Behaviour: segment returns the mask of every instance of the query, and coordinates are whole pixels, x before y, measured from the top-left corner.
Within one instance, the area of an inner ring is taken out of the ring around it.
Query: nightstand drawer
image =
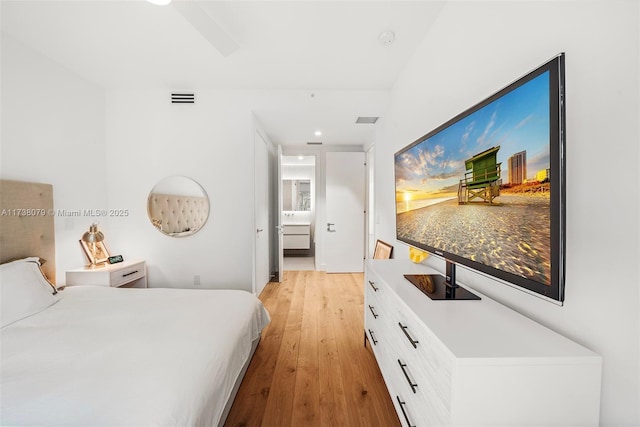
[[[145,276],[145,262],[140,262],[127,267],[116,271],[112,271],[110,275],[110,286],[117,287],[123,284],[136,280]]]
[[[121,286],[145,288],[147,287],[145,260],[132,260],[110,265],[108,264],[94,268],[84,267],[72,270],[66,272],[66,286],[73,286],[80,285],[114,287],[119,287]]]

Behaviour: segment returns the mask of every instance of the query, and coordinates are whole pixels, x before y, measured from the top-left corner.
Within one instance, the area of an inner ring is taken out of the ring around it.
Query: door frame
[[[315,221],[312,225],[311,233],[314,239],[314,251],[315,271],[321,271],[324,269],[323,260],[323,254],[320,253],[323,247],[322,233],[318,233],[319,228],[318,224],[321,224],[320,219],[324,220],[324,210],[325,206],[324,201],[325,184],[324,179],[324,152],[320,149],[312,147],[286,146],[282,145],[282,150],[279,154],[279,163],[281,160],[281,156],[302,156],[315,158],[314,167],[314,188],[315,197],[314,204],[315,208],[314,217]],[[282,190],[282,179],[281,174],[278,177],[277,190],[281,198]],[[282,244],[278,247],[279,257],[283,257],[283,249]],[[280,201],[279,208],[279,216],[282,216],[282,204]],[[282,223],[282,217],[281,219],[280,226]]]
[[[376,231],[375,208],[375,145],[372,145],[365,149],[365,177],[366,175],[365,190],[365,259],[372,258],[376,241],[375,235]]]
[[[256,126],[254,130],[254,153],[253,157],[254,163],[254,201],[253,224],[254,228],[253,251],[253,269],[252,292],[257,297],[270,280],[271,266],[271,232],[270,228],[271,218],[271,211],[270,207],[272,202],[270,197],[272,189],[270,183],[270,162],[269,160],[272,146],[267,136]],[[258,218],[264,214],[264,207],[259,204],[259,196],[263,195],[258,187],[258,144],[264,144],[265,158],[266,163],[262,170],[266,171],[266,181],[267,187],[266,204],[267,216],[265,224],[259,224]],[[259,257],[258,252],[260,244],[266,239],[267,252],[265,257]],[[261,283],[265,278],[263,277],[258,278],[258,274],[266,269],[266,282]],[[259,242],[259,236],[265,237]]]
[[[275,273],[275,281],[279,282],[283,281],[284,266],[283,241],[283,200],[282,177],[282,165],[283,149],[281,144],[277,145],[276,160],[276,180],[275,184],[276,192],[276,213],[273,215],[276,220],[275,231],[277,236],[275,240],[277,257],[277,269]]]

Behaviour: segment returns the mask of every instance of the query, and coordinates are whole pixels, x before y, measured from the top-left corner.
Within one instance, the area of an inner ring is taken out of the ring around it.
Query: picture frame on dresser
[[[378,239],[375,246],[374,252],[373,259],[390,259],[393,252],[393,246],[383,241]]]

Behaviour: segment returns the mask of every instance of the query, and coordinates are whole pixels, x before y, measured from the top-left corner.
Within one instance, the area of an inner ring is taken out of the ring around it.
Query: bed
[[[181,426],[214,426],[223,424],[263,329],[269,323],[269,315],[258,299],[248,292],[235,290],[147,289],[74,286],[57,293],[49,278],[54,279],[52,221],[44,221],[44,231],[29,221],[34,218],[5,216],[2,220],[0,238],[2,263],[0,280],[2,328],[0,332],[1,354],[0,425],[129,426],[136,425]],[[11,209],[17,196],[23,206],[41,206],[43,196],[51,189],[38,184],[2,181],[0,185],[0,209]],[[39,237],[33,239],[17,236],[16,230]]]

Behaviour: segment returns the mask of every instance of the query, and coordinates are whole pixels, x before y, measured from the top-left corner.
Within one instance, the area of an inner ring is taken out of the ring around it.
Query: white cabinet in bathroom
[[[283,249],[310,249],[310,224],[285,224],[283,227]]]

